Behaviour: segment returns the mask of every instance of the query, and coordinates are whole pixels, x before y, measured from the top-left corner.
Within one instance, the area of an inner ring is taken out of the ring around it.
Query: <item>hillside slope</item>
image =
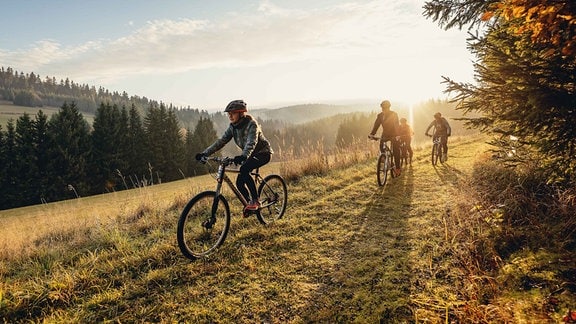
[[[448,309],[458,303],[458,284],[442,262],[444,231],[442,222],[451,204],[451,192],[458,180],[467,175],[476,156],[486,148],[486,144],[479,140],[451,144],[450,159],[446,165],[433,168],[429,162],[427,149],[416,153],[413,166],[383,188],[377,185],[374,171],[375,157],[352,168],[336,170],[325,176],[303,178],[289,186],[289,206],[284,220],[263,228],[254,218],[244,219],[238,216],[240,208],[236,202],[232,203],[233,219],[230,235],[218,252],[209,259],[191,262],[180,255],[175,240],[175,224],[185,199],[178,196],[172,206],[161,210],[154,209],[154,202],[133,212],[119,208],[120,215],[112,223],[84,222],[82,228],[57,232],[35,240],[33,251],[21,256],[2,257],[0,267],[0,316],[4,321],[91,322],[109,321],[122,322],[257,322],[270,323],[415,321],[442,322]]]

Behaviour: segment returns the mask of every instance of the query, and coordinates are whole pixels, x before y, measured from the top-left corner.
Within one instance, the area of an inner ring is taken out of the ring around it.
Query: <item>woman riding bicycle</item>
[[[255,184],[250,174],[255,169],[261,167],[269,162],[271,158],[272,150],[269,141],[265,138],[259,125],[253,117],[247,114],[247,104],[242,100],[234,100],[229,103],[223,112],[228,113],[230,124],[221,137],[201,153],[196,154],[196,159],[201,161],[203,157],[208,156],[221,149],[233,138],[236,144],[243,152],[239,155],[234,157],[234,163],[240,165],[239,173],[236,182],[236,186],[249,203],[245,208],[245,211],[254,211],[259,209],[260,205]]]
[[[440,112],[437,112],[434,116],[434,120],[430,124],[426,130],[425,135],[430,136],[434,138],[439,137],[442,148],[443,155],[443,161],[447,161],[447,154],[448,150],[447,141],[447,137],[451,136],[451,128],[447,120],[442,116]],[[429,135],[429,130],[434,126],[433,135]]]
[[[398,140],[399,130],[399,125],[398,116],[396,112],[390,110],[391,105],[389,100],[385,100],[380,104],[382,112],[377,115],[373,128],[369,136],[370,137],[374,136],[381,125],[382,127],[382,133],[380,141],[381,148],[387,141],[391,141],[391,148],[396,168],[394,171],[395,176],[399,176],[401,172],[400,165],[400,153]]]
[[[407,122],[406,118],[400,118],[400,124],[399,129],[400,141],[404,143],[405,143],[406,151],[408,155],[407,157],[409,160],[409,164],[412,165],[413,149],[412,151],[411,144],[411,140],[414,133],[411,127],[407,123]]]

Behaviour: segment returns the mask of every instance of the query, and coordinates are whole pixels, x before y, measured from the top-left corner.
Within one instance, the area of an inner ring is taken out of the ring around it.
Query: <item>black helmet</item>
[[[225,112],[245,112],[247,111],[247,107],[246,103],[242,100],[233,100],[227,105],[224,111]]]

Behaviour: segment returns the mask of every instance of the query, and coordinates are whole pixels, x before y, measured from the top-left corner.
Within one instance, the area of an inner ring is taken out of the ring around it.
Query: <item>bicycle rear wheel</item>
[[[258,191],[259,200],[261,204],[260,208],[257,214],[257,219],[263,224],[269,224],[281,218],[284,214],[287,204],[287,187],[283,177],[273,174],[265,177],[259,186]]]
[[[384,186],[386,184],[388,175],[388,171],[390,168],[390,160],[386,154],[382,153],[379,156],[377,164],[377,179],[378,183],[380,186]]]
[[[192,198],[183,210],[178,222],[177,233],[177,239],[179,247],[184,256],[192,260],[209,255],[224,242],[229,230],[230,222],[230,210],[227,200],[222,196],[216,196],[216,192],[210,191],[205,191]]]

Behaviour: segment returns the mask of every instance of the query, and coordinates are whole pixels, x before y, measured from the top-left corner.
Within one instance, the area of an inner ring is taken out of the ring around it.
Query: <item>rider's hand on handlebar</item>
[[[203,153],[198,153],[195,155],[195,159],[198,161],[202,161],[205,157],[206,159],[207,155]]]
[[[239,165],[243,163],[247,159],[246,157],[242,155],[237,155],[239,156],[235,156],[233,160],[234,164]]]

